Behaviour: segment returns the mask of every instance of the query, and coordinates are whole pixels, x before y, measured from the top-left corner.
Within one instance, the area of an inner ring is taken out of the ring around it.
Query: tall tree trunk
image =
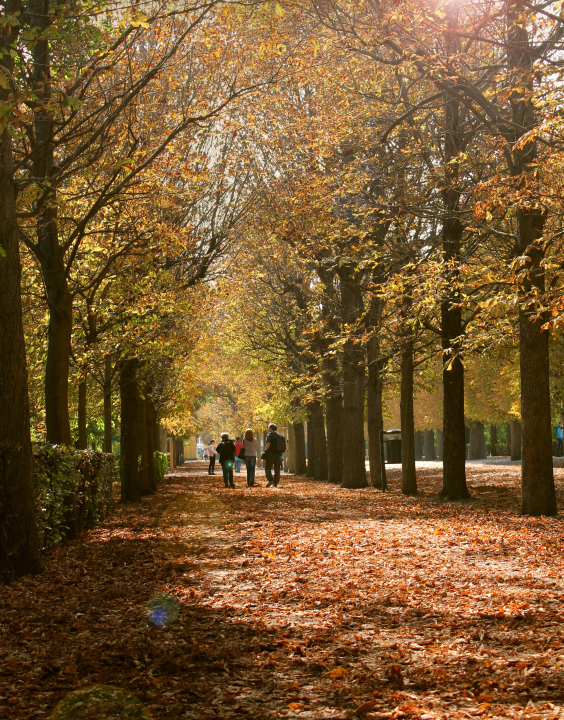
[[[422,431],[415,431],[414,435],[415,453],[415,459],[420,462],[423,458],[424,446],[424,436]]]
[[[305,475],[307,470],[305,442],[305,436],[304,425],[301,423],[294,423],[293,425],[295,448],[295,471],[296,475],[301,476]]]
[[[438,460],[442,460],[443,458],[443,433],[441,429],[437,430],[437,456]]]
[[[490,451],[492,457],[497,456],[498,452],[497,445],[497,429],[496,425],[490,425]]]
[[[464,412],[464,368],[460,357],[461,337],[464,331],[462,320],[461,297],[458,288],[459,269],[463,226],[460,220],[459,166],[457,159],[463,147],[463,133],[460,126],[459,101],[447,93],[444,101],[445,123],[444,158],[445,185],[442,193],[445,210],[442,226],[443,257],[445,262],[446,291],[441,303],[441,319],[443,362],[443,486],[440,494],[442,499],[451,500],[465,499],[469,497],[465,472],[466,448]],[[458,35],[458,6],[454,2],[447,7],[449,31],[446,37],[448,54],[453,56],[460,50],[460,39]]]
[[[313,478],[315,477],[315,461],[316,457],[315,448],[315,438],[313,422],[311,418],[307,422],[307,463],[306,476]]]
[[[49,314],[47,358],[45,376],[45,402],[47,441],[56,444],[71,444],[71,435],[68,402],[69,369],[72,332],[72,300],[68,286],[63,249],[59,244],[57,220],[57,195],[53,141],[54,126],[51,107],[51,80],[50,35],[48,30],[51,20],[48,0],[30,0],[31,25],[38,33],[32,52],[32,59],[34,92],[37,98],[35,118],[35,147],[33,153],[33,174],[43,188],[42,208],[37,220],[37,240],[36,253],[39,260],[45,285]]]
[[[0,256],[0,517],[0,578],[6,581],[41,570],[35,511],[34,483],[32,473],[32,454],[25,344],[22,317],[21,292],[21,264],[19,250],[19,236],[16,215],[16,191],[13,178],[12,146],[10,136],[4,132],[0,137],[0,245],[5,256]],[[5,23],[0,29],[4,53],[0,63],[7,76],[11,76],[14,61],[7,50],[17,37],[17,29]],[[3,16],[21,13],[21,3],[8,0]],[[0,100],[8,102],[8,90],[0,88]]]
[[[365,457],[364,418],[365,352],[358,338],[348,337],[343,346],[343,476],[341,486],[347,488],[363,488],[367,486]],[[364,311],[363,299],[358,272],[354,266],[344,266],[339,269],[341,284],[341,298],[344,322],[352,329],[358,321]]]
[[[506,430],[506,442],[505,455],[510,456],[511,456],[512,451],[511,449],[512,445],[511,430],[511,424],[510,422],[505,424]]]
[[[435,451],[435,440],[434,431],[425,429],[424,432],[424,448],[425,460],[430,461],[434,461],[437,459]]]
[[[104,428],[104,444],[103,449],[105,453],[112,453],[112,436],[113,432],[112,423],[112,361],[110,356],[106,356],[105,360],[104,371],[103,398]]]
[[[372,487],[381,487],[381,465],[384,460],[381,456],[380,435],[383,430],[382,387],[382,382],[379,357],[380,351],[378,338],[374,336],[369,340],[367,352],[368,370],[366,399],[367,411],[368,451],[369,457],[370,479]]]
[[[413,350],[413,342],[408,339],[402,353],[401,368],[400,412],[401,422],[401,445],[402,467],[402,494],[407,495],[414,495],[418,493],[416,478],[415,455],[415,439],[413,393],[413,375],[414,371]]]
[[[141,383],[138,383],[138,418],[138,431],[139,479],[140,492],[142,496],[150,494],[152,490],[149,479],[148,463],[149,465],[148,454],[147,419],[146,414],[146,400],[141,388]]]
[[[78,391],[78,449],[83,450],[88,449],[87,432],[87,377],[85,372],[79,376]]]
[[[315,401],[310,407],[310,412],[315,438],[314,442],[315,454],[315,480],[325,482],[328,478],[328,467],[327,446],[325,428],[325,424],[322,405],[319,401]]]
[[[294,425],[290,423],[288,427],[288,467],[289,473],[295,475],[296,473],[296,457],[295,438]]]
[[[516,420],[511,421],[511,461],[517,461],[522,459],[522,426],[520,421]]]
[[[148,485],[149,491],[152,495],[157,489],[154,454],[155,450],[154,439],[154,406],[150,387],[146,387],[145,392],[145,407],[146,429],[147,451],[147,465]]]
[[[138,409],[137,372],[138,362],[136,358],[130,358],[122,361],[120,376],[121,422],[121,465],[120,469],[121,481],[121,502],[139,502],[141,498],[141,491],[139,483],[138,458]]]
[[[343,406],[342,395],[339,394],[328,398],[325,405],[326,411],[327,441],[328,473],[328,482],[335,484],[340,484],[342,480],[343,456],[342,446],[343,442]]]
[[[485,458],[485,443],[484,426],[482,422],[476,421],[470,421],[470,436],[469,459],[477,460]]]

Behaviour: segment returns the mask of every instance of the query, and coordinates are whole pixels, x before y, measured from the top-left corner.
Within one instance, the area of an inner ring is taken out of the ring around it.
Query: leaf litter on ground
[[[519,467],[469,464],[467,471],[473,499],[464,503],[439,503],[440,467],[418,467],[419,497],[402,497],[398,470],[389,471],[390,493],[383,494],[373,489],[353,490],[286,476],[276,490],[262,487],[223,490],[220,479],[190,474],[182,469],[165,479],[156,495],[137,505],[124,505],[100,526],[47,554],[44,573],[0,589],[0,718],[63,718],[66,707],[82,707],[87,718],[88,702],[75,702],[77,690],[110,703],[112,687],[124,708],[131,700],[141,717],[166,718],[423,718],[564,718],[563,676],[564,662],[562,519],[519,517]],[[556,470],[558,496],[562,507],[564,471]],[[116,717],[130,720],[122,709]]]

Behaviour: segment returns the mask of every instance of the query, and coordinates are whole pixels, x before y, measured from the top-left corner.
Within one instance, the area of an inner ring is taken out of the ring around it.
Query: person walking
[[[266,438],[265,449],[265,459],[266,461],[265,472],[267,480],[267,488],[272,486],[277,487],[280,479],[281,461],[281,456],[285,451],[286,447],[285,438],[281,435],[277,433],[277,425],[274,423],[269,423],[269,432]]]
[[[557,456],[562,457],[564,453],[564,429],[562,423],[563,422],[559,422],[556,428],[557,450]]]
[[[257,451],[258,445],[257,440],[254,436],[254,432],[251,428],[247,428],[244,435],[243,444],[245,455],[245,461],[247,472],[247,487],[254,487],[256,463],[257,461]]]
[[[217,452],[215,446],[215,440],[211,439],[209,444],[207,450],[209,456],[209,460],[208,475],[215,475],[215,466],[216,456]]]
[[[234,488],[233,471],[235,456],[235,443],[229,439],[229,434],[225,432],[221,434],[221,440],[216,449],[219,456],[219,461],[222,467],[224,484],[225,488],[229,487]]]
[[[241,442],[241,437],[237,436],[235,439],[235,446],[236,450],[235,461],[235,472],[240,473],[241,471],[242,460],[238,457],[240,451],[243,447],[243,442]]]

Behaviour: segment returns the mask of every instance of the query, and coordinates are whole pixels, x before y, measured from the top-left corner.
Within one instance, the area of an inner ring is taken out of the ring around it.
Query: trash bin
[[[387,460],[388,464],[401,464],[401,439],[397,438],[384,439],[385,444],[386,442],[387,456]]]

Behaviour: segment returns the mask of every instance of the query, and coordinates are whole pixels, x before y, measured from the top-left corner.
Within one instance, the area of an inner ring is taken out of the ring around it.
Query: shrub
[[[36,511],[39,539],[43,549],[50,547],[62,540],[76,538],[80,530],[92,527],[110,512],[114,507],[113,484],[117,479],[116,459],[113,455],[95,451],[79,451],[65,446],[41,444],[35,444],[34,449],[34,474],[36,498]]]
[[[160,451],[154,451],[154,460],[156,479],[157,483],[161,481],[168,470],[169,464],[169,459],[168,454]]]

